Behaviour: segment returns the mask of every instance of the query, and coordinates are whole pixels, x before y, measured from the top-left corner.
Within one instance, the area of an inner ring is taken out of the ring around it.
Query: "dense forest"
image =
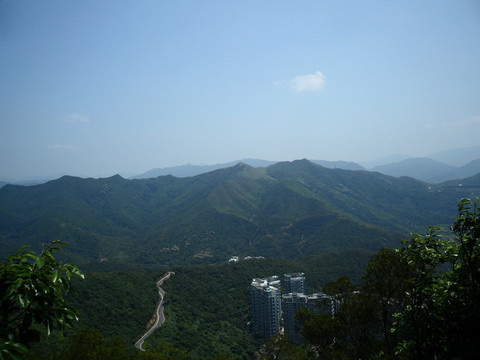
[[[347,251],[288,261],[256,259],[220,266],[193,266],[176,269],[176,273],[164,286],[167,292],[167,321],[147,343],[148,351],[176,351],[188,359],[222,359],[251,358],[304,359],[312,358],[329,359],[419,359],[475,359],[478,353],[480,276],[480,214],[478,204],[466,200],[460,203],[458,215],[448,233],[437,227],[430,227],[425,235],[414,234],[404,240],[398,250],[383,248],[373,254],[367,251]],[[323,291],[335,297],[340,303],[339,311],[333,317],[329,314],[314,315],[306,309],[298,312],[297,317],[303,328],[304,344],[293,345],[283,336],[267,339],[265,344],[247,331],[250,314],[249,282],[254,277],[283,273],[302,270],[307,275],[308,285],[307,292]]]
[[[348,248],[361,248],[375,251],[382,247],[398,247],[399,241],[410,233],[420,231],[430,224],[448,225],[455,214],[455,205],[461,198],[478,196],[480,191],[480,175],[464,180],[432,185],[409,178],[397,178],[372,172],[329,169],[305,160],[281,162],[265,168],[255,168],[242,164],[188,178],[165,176],[152,179],[129,180],[116,176],[104,179],[84,179],[66,176],[37,186],[5,186],[0,189],[0,257],[6,256],[25,244],[31,244],[38,252],[42,243],[57,239],[69,243],[69,251],[61,255],[63,259],[87,269],[95,263],[104,262],[144,265],[160,265],[221,264],[233,255],[291,259]]]
[[[31,358],[58,359],[101,359],[114,357],[121,359],[269,359],[306,359],[310,358],[333,359],[381,358],[386,359],[473,359],[478,354],[480,267],[480,203],[464,200],[459,205],[458,214],[449,232],[441,231],[441,227],[430,227],[425,235],[413,234],[396,250],[384,248],[374,253],[364,250],[350,250],[287,261],[283,260],[251,259],[221,266],[201,265],[177,268],[174,275],[163,285],[166,291],[166,322],[146,343],[147,352],[135,351],[132,345],[147,322],[156,296],[154,286],[158,272],[116,272],[87,274],[85,282],[73,281],[78,293],[66,299],[78,307],[79,323],[61,337],[57,332],[34,345],[29,352]],[[283,335],[265,340],[256,338],[249,332],[250,308],[249,285],[252,278],[293,271],[304,271],[308,280],[307,292],[322,291],[336,298],[340,306],[334,317],[327,313],[315,314],[302,308],[296,315],[306,342],[294,345]],[[44,267],[44,261],[33,255],[33,270]],[[2,308],[12,291],[2,295]],[[65,272],[75,273],[76,269],[65,265]],[[12,286],[22,289],[22,284],[16,281]]]
[[[479,218],[478,203],[465,200],[459,203],[457,218],[452,203],[465,195],[479,194],[480,182],[477,177],[432,186],[409,178],[398,179],[378,174],[323,168],[305,160],[256,169],[243,164],[190,178],[178,179],[171,177],[130,181],[118,177],[97,180],[66,177],[43,185],[29,187],[7,186],[0,190],[0,223],[2,252],[10,251],[2,261],[0,296],[1,302],[0,354],[3,358],[60,359],[293,359],[313,358],[332,359],[376,358],[393,359],[433,358],[437,359],[470,358],[479,351],[474,338],[478,337],[480,272]],[[293,345],[284,336],[259,340],[250,331],[250,281],[254,278],[299,271],[306,273],[308,293],[324,292],[339,299],[340,309],[334,318],[302,311],[297,315],[306,342]],[[164,283],[166,322],[144,343],[145,353],[132,346],[151,324],[158,294],[155,282],[167,271],[174,271],[174,275]],[[423,223],[438,218],[425,235],[407,235],[409,225],[414,234]],[[226,260],[232,255],[265,255],[271,255],[230,264]],[[40,247],[36,234],[42,234],[42,239],[59,238],[73,242],[54,241]],[[32,240],[32,246],[13,250],[12,238],[24,243]],[[188,250],[176,248],[180,237]],[[78,267],[68,262],[79,259]]]
[[[187,266],[173,269],[176,273],[162,286],[166,293],[165,324],[160,328],[145,342],[144,347],[149,351],[153,351],[161,344],[186,351],[191,359],[204,359],[228,354],[234,358],[252,358],[256,351],[261,347],[262,341],[253,337],[247,326],[250,316],[250,283],[253,277],[264,276],[294,271],[303,271],[308,274],[307,283],[308,291],[314,292],[319,291],[324,284],[340,276],[348,276],[357,282],[373,252],[366,250],[348,250],[293,260],[253,259],[218,266],[206,265]],[[37,356],[51,357],[52,349],[59,351],[68,344],[71,338],[78,332],[83,336],[92,335],[86,330],[95,328],[107,342],[117,338],[118,344],[122,343],[127,352],[133,352],[133,344],[146,330],[147,324],[152,316],[158,296],[155,285],[155,279],[163,274],[163,269],[139,271],[124,271],[94,272],[85,274],[85,281],[77,280],[72,283],[76,292],[69,297],[69,302],[79,310],[79,322],[66,332],[67,338],[55,334],[33,347]]]

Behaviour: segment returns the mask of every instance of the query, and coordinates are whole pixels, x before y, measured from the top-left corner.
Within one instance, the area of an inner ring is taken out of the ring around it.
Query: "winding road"
[[[156,321],[152,326],[134,345],[138,350],[145,351],[142,346],[145,340],[154,332],[156,328],[160,327],[165,321],[164,312],[163,302],[165,293],[160,287],[166,279],[168,279],[175,272],[167,272],[163,277],[158,280],[156,284],[159,292],[160,300],[156,309]]]

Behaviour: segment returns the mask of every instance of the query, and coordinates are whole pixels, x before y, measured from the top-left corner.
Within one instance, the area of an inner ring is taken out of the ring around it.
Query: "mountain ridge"
[[[245,159],[210,165],[195,165],[189,164],[163,168],[155,168],[141,174],[129,177],[129,179],[137,179],[154,178],[159,176],[170,175],[178,177],[189,177],[220,169],[234,166],[239,163],[243,163],[255,168],[262,167],[267,167],[280,161],[273,161],[247,158]],[[340,168],[348,170],[365,170],[365,168],[357,163],[339,160],[338,161],[316,160],[309,160],[312,162],[328,168]]]
[[[38,248],[42,242],[60,238],[70,244],[67,260],[77,263],[95,262],[101,259],[140,264],[163,264],[170,265],[223,262],[233,255],[249,255],[284,258],[294,258],[338,249],[359,248],[375,250],[382,246],[394,246],[411,231],[416,231],[433,224],[449,224],[454,215],[452,210],[461,198],[480,193],[479,182],[475,179],[436,185],[429,184],[410,178],[398,178],[363,170],[329,169],[304,159],[291,162],[280,162],[265,168],[256,168],[240,162],[234,166],[187,178],[168,176],[146,179],[125,179],[118,175],[100,179],[85,179],[68,176],[42,184],[28,187],[8,185],[0,189],[0,255],[4,256],[24,244],[31,244]]]
[[[426,157],[420,158],[409,158],[401,161],[378,166],[371,169],[371,171],[376,171],[387,175],[399,177],[402,176],[407,176],[430,183],[434,183],[437,184],[445,181],[470,177],[480,173],[480,159],[473,160],[462,166],[452,166],[436,160]]]

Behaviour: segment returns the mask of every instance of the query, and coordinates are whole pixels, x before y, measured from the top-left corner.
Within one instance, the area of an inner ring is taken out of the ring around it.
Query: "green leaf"
[[[57,283],[58,280],[60,276],[60,272],[59,270],[55,270],[53,273],[53,282],[54,284]]]
[[[23,279],[22,278],[18,278],[15,282],[13,288],[16,289],[20,288],[21,287],[23,283]]]
[[[20,294],[18,294],[18,300],[23,308],[24,306],[25,308],[25,301],[22,295]]]
[[[45,263],[45,259],[41,257],[38,257],[36,260],[36,264],[38,268],[42,268],[43,267]]]

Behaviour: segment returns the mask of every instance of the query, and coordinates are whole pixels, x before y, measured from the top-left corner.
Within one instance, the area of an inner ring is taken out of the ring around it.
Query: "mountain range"
[[[370,170],[380,172],[384,174],[398,177],[403,176],[407,176],[430,183],[438,183],[449,180],[461,179],[467,177],[480,173],[480,159],[474,160],[464,165],[459,167],[447,165],[441,162],[428,158],[409,158],[401,161],[375,167]]]
[[[397,178],[374,172],[359,170],[330,169],[306,160],[298,160],[291,162],[279,162],[266,167],[255,168],[243,163],[191,177],[179,178],[169,175],[146,179],[125,179],[117,175],[109,178],[97,179],[86,179],[67,176],[40,185],[30,186],[7,185],[0,189],[0,258],[14,251],[21,245],[30,244],[37,248],[44,242],[59,239],[70,243],[69,251],[65,253],[65,259],[79,264],[107,262],[174,265],[225,262],[231,255],[293,258],[335,250],[355,248],[375,250],[382,246],[394,247],[412,231],[424,231],[428,225],[450,224],[455,215],[455,205],[461,198],[480,196],[480,174],[470,178],[435,185],[405,177]]]
[[[139,179],[154,178],[160,176],[170,175],[178,177],[187,177],[194,176],[211,171],[233,166],[239,163],[244,163],[253,167],[265,167],[277,163],[276,161],[272,161],[257,159],[250,159],[249,158],[230,162],[211,165],[194,165],[190,164],[164,168],[156,168],[148,171],[142,174],[130,177],[130,179]],[[353,162],[340,161],[310,160],[312,162],[328,168],[338,168],[348,170],[365,170],[365,168],[358,164]]]
[[[421,158],[406,158],[400,161],[385,164],[373,167],[368,170],[378,172],[396,177],[407,176],[430,183],[437,184],[445,181],[465,178],[480,173],[480,158],[472,161],[462,166],[454,166],[426,157]],[[277,163],[273,161],[254,159],[244,159],[231,162],[212,165],[203,165],[203,166],[187,164],[188,165],[164,168],[156,168],[139,175],[131,177],[130,179],[141,179],[154,178],[160,176],[170,175],[178,177],[187,177],[194,176],[215,170],[230,167],[240,162],[247,164],[253,167],[264,167]],[[367,170],[367,169],[358,163],[342,161],[308,160],[314,163],[330,169],[359,170]]]
[[[452,149],[431,154],[426,157],[421,158],[398,154],[359,163],[344,161],[309,160],[312,162],[331,169],[358,170],[366,170],[375,171],[394,176],[407,176],[431,183],[438,183],[449,180],[459,179],[475,175],[480,172],[480,146]],[[161,168],[155,168],[138,175],[130,176],[129,179],[141,179],[154,178],[160,176],[171,175],[177,177],[189,177],[232,166],[240,162],[247,164],[253,167],[266,167],[278,162],[274,161],[248,158],[244,159],[211,165],[194,165],[190,164]],[[8,184],[23,185],[27,186],[41,184],[61,176],[53,176],[49,177],[42,177],[19,180],[0,178],[0,188]]]
[[[480,146],[474,147],[453,149],[432,154],[427,157],[411,157],[407,155],[393,155],[388,157],[366,162],[360,164],[353,162],[341,161],[309,160],[312,162],[331,169],[358,170],[367,170],[380,172],[384,174],[398,177],[402,176],[406,176],[431,183],[440,183],[444,181],[465,178],[480,173]],[[254,159],[243,159],[241,160],[219,164],[202,166],[189,164],[185,165],[165,168],[156,168],[148,171],[142,174],[131,177],[133,179],[139,179],[152,178],[165,175],[172,175],[178,177],[185,177],[198,175],[207,172],[218,169],[230,167],[240,162],[247,164],[253,167],[264,167],[277,163],[273,161]]]

